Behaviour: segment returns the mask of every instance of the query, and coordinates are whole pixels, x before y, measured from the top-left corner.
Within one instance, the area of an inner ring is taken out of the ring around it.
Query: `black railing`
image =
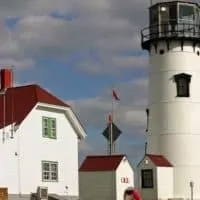
[[[176,23],[172,22],[174,23],[159,24],[153,25],[149,27],[145,28],[141,31],[141,35],[142,43],[143,44],[151,40],[162,38],[179,37],[181,38],[186,37],[191,38],[200,39],[200,25],[189,23]]]

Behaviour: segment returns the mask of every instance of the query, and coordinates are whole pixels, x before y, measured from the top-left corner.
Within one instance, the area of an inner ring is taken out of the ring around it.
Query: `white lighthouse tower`
[[[149,100],[147,112],[148,122],[146,133],[147,137],[146,154],[143,160],[138,164],[139,184],[139,188],[144,200],[169,199],[200,199],[200,7],[195,1],[171,1],[173,0],[164,1],[160,0],[152,3],[149,9],[149,27],[141,30],[142,44],[142,48],[149,51]]]

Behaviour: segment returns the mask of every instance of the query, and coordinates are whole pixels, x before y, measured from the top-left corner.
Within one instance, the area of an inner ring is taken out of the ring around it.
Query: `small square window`
[[[142,188],[153,188],[153,170],[151,169],[144,169],[146,170],[141,170],[142,182]]]
[[[47,161],[42,161],[42,180],[46,182],[46,181],[51,182],[59,181],[58,180],[58,164],[57,162]]]

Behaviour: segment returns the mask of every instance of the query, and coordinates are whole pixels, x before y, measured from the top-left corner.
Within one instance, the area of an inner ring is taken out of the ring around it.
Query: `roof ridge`
[[[66,105],[66,107],[71,107],[69,104],[65,103],[65,102],[53,94],[53,93],[43,88],[39,85],[36,84],[35,86],[36,86],[36,95],[38,95],[37,91],[38,92],[37,89],[41,89],[42,91],[46,92],[48,95],[50,95],[53,97],[57,100],[63,103],[64,104]],[[37,97],[37,96],[36,97]]]
[[[7,107],[6,112],[6,126],[13,123],[14,121],[18,125],[21,123],[32,109],[34,105],[38,103],[42,103],[47,104],[64,107],[69,107],[68,105],[51,93],[43,88],[36,84],[28,84],[30,85],[25,85],[14,87],[10,87],[6,92],[6,103]],[[0,112],[0,128],[4,127],[2,123],[4,119],[3,113]],[[0,109],[4,110],[3,109],[3,100],[4,102],[2,95],[0,97]],[[14,97],[15,101],[12,100]],[[13,112],[14,109],[14,114]]]
[[[90,155],[92,156],[87,156],[82,163],[79,169],[79,171],[89,171],[87,172],[96,171],[112,171],[116,170],[122,161],[125,155],[110,155],[112,156],[106,155],[98,155],[100,156]]]
[[[116,154],[118,155],[114,154],[116,155],[90,155],[86,156],[89,158],[90,157],[113,157],[126,156],[125,154]]]
[[[150,154],[145,155],[156,165],[159,166],[172,167],[173,166],[169,160],[163,155],[158,155]]]
[[[161,154],[146,154],[146,156],[160,156],[165,157]]]
[[[21,85],[8,88],[9,89],[20,89],[26,87],[30,87],[39,85],[37,84],[28,84],[26,85]]]

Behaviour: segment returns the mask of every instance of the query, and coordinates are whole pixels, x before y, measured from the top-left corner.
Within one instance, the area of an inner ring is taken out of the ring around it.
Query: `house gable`
[[[117,171],[120,166],[121,166],[123,162],[126,162],[132,170],[133,169],[134,169],[131,163],[128,158],[124,155],[124,156],[117,168]]]
[[[1,94],[0,97],[0,110],[5,110],[5,114],[4,112],[0,112],[0,129],[6,126],[13,124],[15,124],[15,126],[19,126],[32,110],[39,104],[40,104],[44,107],[50,108],[50,107],[62,110],[67,113],[66,114],[67,118],[69,119],[71,124],[72,124],[75,131],[79,138],[79,139],[83,139],[86,135],[86,133],[77,117],[76,117],[71,108],[69,105],[60,100],[56,97],[39,86],[37,85],[28,85],[24,86],[16,87],[6,89],[5,94]]]
[[[68,121],[69,121],[70,124],[77,136],[80,140],[85,138],[86,136],[86,132],[83,128],[83,127],[78,119],[70,107],[63,107],[51,105],[48,105],[43,103],[39,103],[36,105],[36,109],[46,110],[47,111],[51,110],[51,111],[63,113]]]
[[[156,155],[148,154],[146,155],[145,155],[143,159],[142,159],[138,165],[138,168],[140,168],[140,167],[148,164],[150,165],[154,165],[156,167],[173,167],[171,163],[163,156],[161,155]]]
[[[148,156],[145,156],[140,162],[138,165],[138,168],[144,168],[142,167],[147,165],[152,167],[156,166],[154,164]]]

